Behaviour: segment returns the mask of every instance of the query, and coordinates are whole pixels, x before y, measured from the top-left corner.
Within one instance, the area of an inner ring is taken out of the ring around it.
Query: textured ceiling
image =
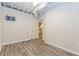
[[[15,9],[20,11],[34,15],[37,17],[38,17],[38,15],[42,13],[47,9],[48,9],[48,7],[52,4],[49,2],[43,2],[39,3],[36,5],[35,6],[33,2],[2,2],[2,5],[7,7]]]
[[[3,2],[3,5],[7,7],[15,9],[26,12],[30,12],[33,8],[34,7],[32,2]]]

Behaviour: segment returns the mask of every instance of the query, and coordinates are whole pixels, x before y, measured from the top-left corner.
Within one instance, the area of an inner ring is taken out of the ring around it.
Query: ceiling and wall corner
[[[20,11],[27,13],[31,14],[30,13],[32,12],[30,12],[33,8],[33,3],[31,2],[2,2],[2,6],[3,6],[14,9]]]
[[[40,20],[42,22],[44,19],[46,15],[47,12],[48,14],[48,11],[52,10],[54,8],[59,4],[61,3],[55,2],[45,2],[46,6],[43,7],[45,8],[42,8],[36,11],[36,12],[38,15],[39,22]]]
[[[49,2],[37,2],[39,3],[35,2],[2,2],[2,6],[3,6],[17,10],[25,13],[31,14],[38,18],[41,17],[42,13],[44,16],[45,12],[48,12],[46,11],[52,7],[50,6],[53,6],[57,3],[53,2],[55,3]]]

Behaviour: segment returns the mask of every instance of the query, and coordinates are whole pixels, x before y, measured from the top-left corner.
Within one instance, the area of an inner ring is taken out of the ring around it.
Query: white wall
[[[0,51],[1,49],[1,2],[0,4]]]
[[[55,45],[63,48],[68,50],[79,54],[79,3],[63,3],[59,5],[58,5],[52,9],[48,12],[46,14],[46,18],[44,20],[44,34],[43,32],[44,36],[43,34],[43,40],[49,43],[50,44],[55,44]]]
[[[31,21],[32,23],[32,19],[35,20],[37,20],[32,16],[34,15],[27,14],[23,12],[18,11],[10,8],[5,7],[1,8],[3,9],[2,12],[3,16],[2,14],[3,18],[2,16],[3,23],[2,30],[2,44],[6,44],[13,43],[20,41],[23,41],[32,39],[31,34],[31,27],[35,28],[35,26],[32,26]],[[5,18],[6,15],[13,16],[17,17],[16,18],[16,21],[12,22],[14,21],[6,21]],[[36,36],[35,38],[37,38],[37,37],[36,34],[37,33],[33,34]],[[37,23],[39,22],[35,21],[37,25]],[[33,24],[34,24],[34,23],[33,22]]]
[[[38,26],[39,24],[39,20],[36,18],[32,16],[31,18],[30,16],[31,20],[31,38],[34,39],[38,39],[39,37],[39,26]]]

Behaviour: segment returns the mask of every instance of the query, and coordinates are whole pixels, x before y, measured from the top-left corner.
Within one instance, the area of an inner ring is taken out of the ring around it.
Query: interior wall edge
[[[1,29],[2,25],[1,21],[2,23],[1,19],[2,21],[1,12],[2,6],[1,5],[1,1],[0,3],[0,52],[2,47],[1,41],[2,39],[1,35],[2,36],[1,30],[2,31]]]
[[[16,43],[24,41],[32,40],[30,39],[23,39],[25,40],[21,40],[14,42],[16,41],[12,42],[2,43],[2,47],[4,45]]]
[[[44,40],[46,43],[54,46],[64,50],[74,54],[79,56],[79,53],[73,51],[65,48],[54,43],[49,42]]]

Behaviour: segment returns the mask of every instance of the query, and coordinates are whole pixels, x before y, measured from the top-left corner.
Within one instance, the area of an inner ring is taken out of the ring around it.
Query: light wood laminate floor
[[[68,52],[54,46],[52,46],[39,39],[35,39],[33,40],[25,41],[11,44],[9,44],[2,46],[2,49],[0,53],[1,56],[76,56],[73,54]]]

